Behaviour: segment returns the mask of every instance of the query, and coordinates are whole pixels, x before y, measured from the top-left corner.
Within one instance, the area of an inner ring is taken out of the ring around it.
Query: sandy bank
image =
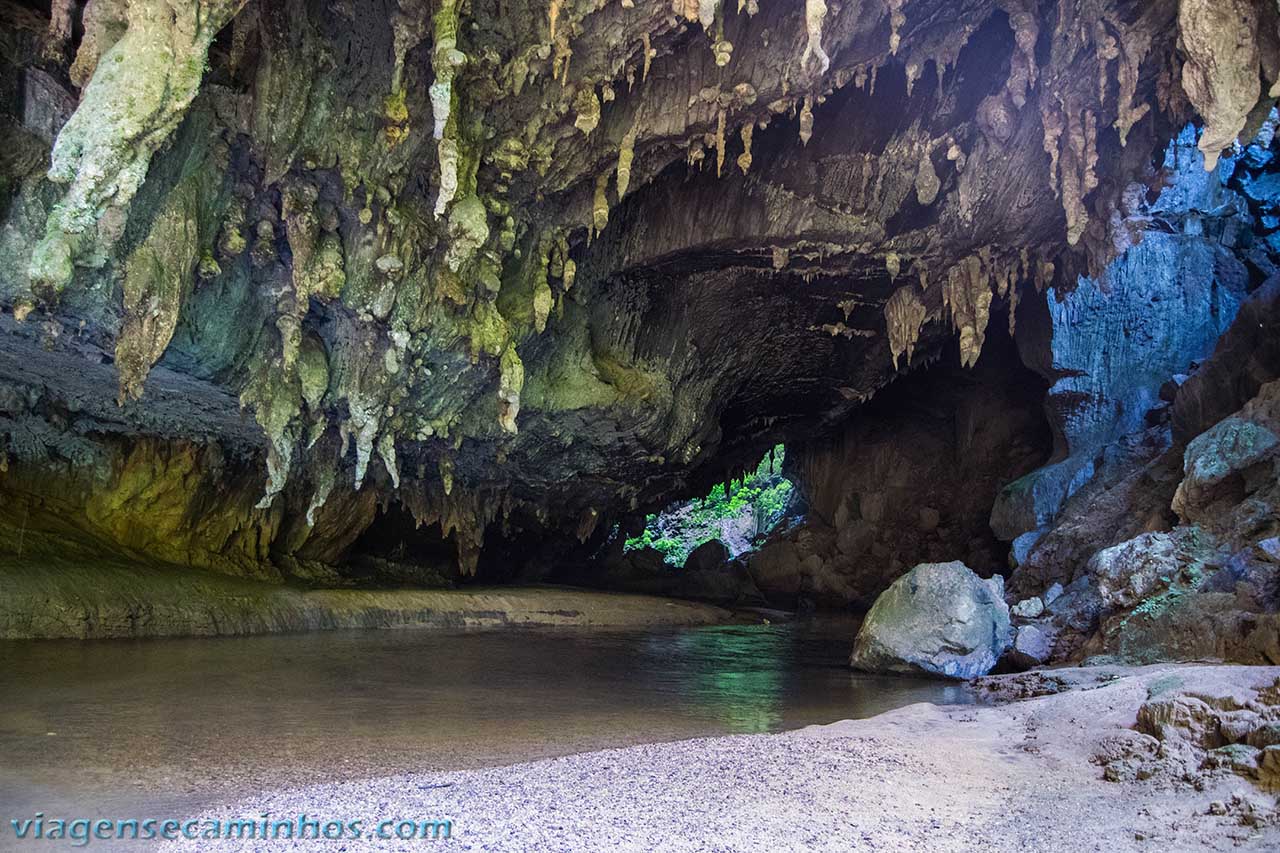
[[[606,593],[555,587],[509,587],[456,590],[310,590],[279,586],[175,567],[159,567],[113,561],[43,563],[8,559],[0,561],[0,639],[157,637],[237,635],[351,628],[486,628],[508,626],[644,627],[705,625],[733,621],[732,613],[714,606],[641,595]]]
[[[1065,671],[1046,681],[1034,677],[1002,683],[1006,694],[1058,688],[1066,692],[987,707],[911,706],[876,717],[775,735],[728,737],[633,747],[477,771],[408,775],[267,793],[210,810],[206,817],[322,815],[363,821],[366,829],[389,817],[453,820],[453,850],[628,851],[864,850],[1125,851],[1280,849],[1275,794],[1231,771],[1199,770],[1186,780],[1158,772],[1140,781],[1106,781],[1099,758],[1132,735],[1139,708],[1156,695],[1196,695],[1236,701],[1272,700],[1280,668],[1157,666],[1134,670],[1100,669]],[[424,842],[373,842],[348,842],[345,849],[421,850]],[[289,842],[222,842],[217,849],[291,849]],[[194,842],[171,845],[172,850],[210,849]]]

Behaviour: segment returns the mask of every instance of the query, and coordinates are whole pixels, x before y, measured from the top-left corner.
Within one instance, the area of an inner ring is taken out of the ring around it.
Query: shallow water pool
[[[958,703],[973,701],[964,687],[940,682],[867,676],[846,669],[854,623],[817,621],[640,631],[546,629],[447,633],[424,631],[349,631],[236,638],[133,641],[49,641],[0,643],[0,820],[39,812],[94,816],[188,812],[213,799],[265,788],[407,771],[504,764],[592,749],[724,734],[776,731],[866,716],[915,702]]]

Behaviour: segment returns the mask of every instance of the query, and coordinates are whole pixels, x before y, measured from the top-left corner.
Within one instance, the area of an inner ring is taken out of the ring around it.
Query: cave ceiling
[[[803,0],[549,0],[209,0],[57,0],[44,6],[4,2],[4,226],[0,236],[0,300],[7,308],[0,374],[25,393],[8,418],[38,416],[88,435],[133,433],[212,441],[258,462],[265,475],[255,512],[316,517],[335,495],[367,491],[454,535],[465,568],[495,523],[538,524],[588,537],[603,523],[701,491],[782,440],[813,435],[840,421],[896,377],[958,345],[963,364],[976,362],[993,312],[1084,273],[1095,273],[1140,236],[1143,209],[1160,190],[1163,147],[1188,120],[1199,122],[1208,164],[1269,111],[1280,71],[1280,12],[1263,0]]]

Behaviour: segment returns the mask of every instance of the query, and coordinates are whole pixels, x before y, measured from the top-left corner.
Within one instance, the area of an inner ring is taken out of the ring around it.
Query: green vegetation
[[[682,567],[690,552],[711,539],[721,539],[734,557],[751,548],[757,538],[767,533],[781,518],[791,500],[793,484],[781,475],[784,447],[778,444],[759,464],[755,471],[740,481],[730,482],[728,495],[723,484],[718,484],[702,499],[676,504],[659,513],[647,516],[645,529],[641,534],[626,541],[625,550],[652,548],[661,552],[669,564]]]

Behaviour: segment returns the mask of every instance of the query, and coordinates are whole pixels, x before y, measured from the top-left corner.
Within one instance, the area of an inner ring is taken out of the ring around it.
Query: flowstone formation
[[[978,364],[1000,316],[1017,338],[1018,304],[1047,290],[1065,294],[1151,230],[1135,200],[1162,181],[1160,154],[1179,128],[1198,118],[1206,161],[1263,122],[1277,77],[1278,11],[1272,2],[1232,0],[1232,26],[1218,26],[1215,4],[1193,0],[890,0],[785,2],[385,0],[98,0],[33,8],[4,0],[0,117],[8,141],[0,157],[0,363],[6,550],[93,543],[148,557],[266,578],[345,582],[370,529],[406,562],[435,546],[452,552],[454,573],[510,577],[510,555],[597,549],[617,521],[702,492],[779,442],[827,433],[898,377],[957,349],[962,369]],[[158,537],[151,518],[173,519]]]

